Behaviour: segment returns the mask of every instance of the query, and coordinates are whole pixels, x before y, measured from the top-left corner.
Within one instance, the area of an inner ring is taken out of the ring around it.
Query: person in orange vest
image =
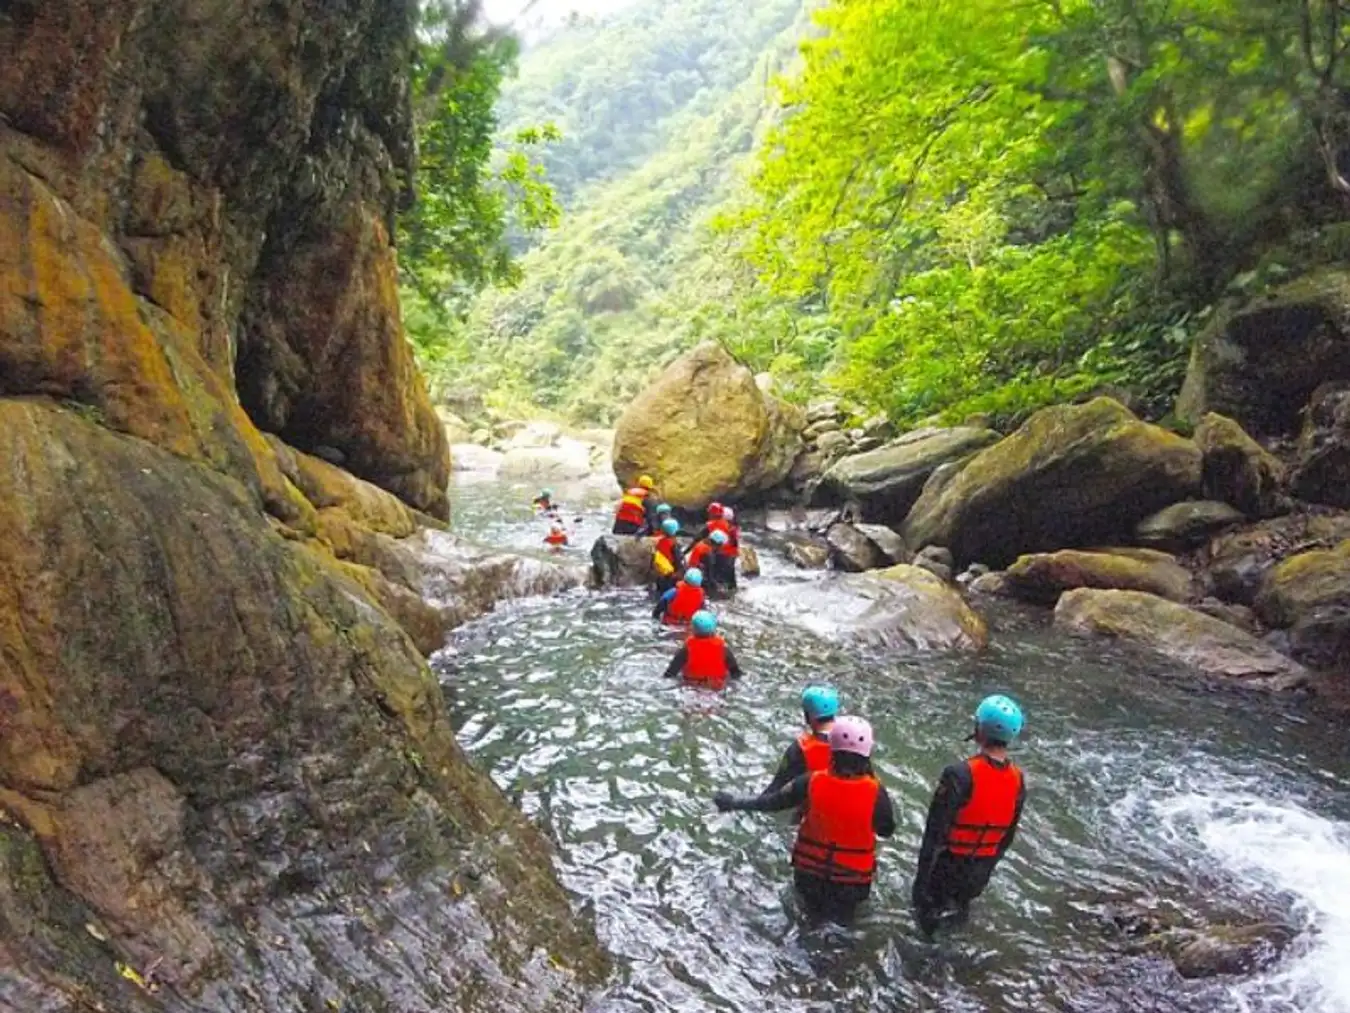
[[[828,769],[830,762],[829,732],[839,711],[839,695],[832,687],[812,685],[802,690],[801,701],[805,729],[787,748],[771,781],[761,792],[762,796],[773,794],[803,774]]]
[[[548,533],[544,538],[544,542],[554,549],[559,550],[569,544],[569,537],[565,529],[559,521],[552,524]]]
[[[784,811],[800,807],[802,814],[792,854],[795,887],[809,914],[841,922],[850,920],[858,905],[868,899],[875,873],[877,839],[892,837],[897,826],[891,799],[875,774],[870,759],[874,743],[871,725],[861,717],[838,717],[830,731],[830,769],[803,774],[773,794],[741,798],[719,791],[713,798],[719,811]]]
[[[696,541],[690,550],[686,566],[693,568],[698,568],[704,573],[706,582],[716,566],[717,551],[725,544],[727,537],[724,531],[712,531],[705,540]],[[710,586],[716,581],[709,581]]]
[[[652,531],[655,505],[653,491],[655,483],[650,475],[641,475],[635,486],[626,490],[623,494],[617,509],[612,533],[616,535],[643,535]]]
[[[974,713],[975,729],[970,738],[977,743],[980,752],[964,762],[948,766],[942,773],[930,806],[911,895],[919,927],[929,937],[939,926],[961,924],[968,916],[970,903],[984,891],[996,866],[1013,842],[1022,812],[1026,788],[1021,770],[1008,758],[1008,747],[1022,731],[1025,717],[1016,701],[997,694],[982,701]]]
[[[661,523],[662,535],[655,544],[653,554],[653,567],[656,572],[655,590],[658,598],[676,585],[680,571],[684,569],[685,564],[682,552],[676,537],[679,531],[679,522],[672,517],[666,517]]]
[[[694,614],[691,624],[692,634],[671,661],[664,674],[667,679],[682,676],[685,682],[712,689],[722,689],[728,678],[739,678],[742,673],[737,659],[731,649],[717,632],[717,619],[711,611],[701,610]]]
[[[703,589],[704,575],[698,568],[692,567],[685,571],[683,579],[659,598],[653,613],[653,618],[657,618],[670,625],[689,625],[696,613],[704,609],[706,602],[706,597]]]

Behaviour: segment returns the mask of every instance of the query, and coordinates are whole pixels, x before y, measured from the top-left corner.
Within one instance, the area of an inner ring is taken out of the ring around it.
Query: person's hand
[[[724,791],[720,791],[714,794],[713,799],[714,804],[720,812],[727,812],[735,809],[735,798],[729,793]]]

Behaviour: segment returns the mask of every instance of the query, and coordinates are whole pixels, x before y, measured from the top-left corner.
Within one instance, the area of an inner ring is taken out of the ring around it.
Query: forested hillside
[[[511,400],[590,419],[609,419],[657,365],[691,342],[701,326],[690,311],[710,284],[723,282],[727,261],[712,248],[706,221],[747,174],[747,160],[775,98],[772,80],[796,59],[796,41],[807,25],[801,0],[760,0],[737,6],[714,0],[640,0],[611,18],[578,21],[521,57],[519,78],[507,83],[498,110],[503,145],[538,125],[555,125],[562,139],[535,149],[565,209],[561,226],[519,261],[519,286],[486,292],[463,329],[433,315],[424,300],[408,297],[409,325],[438,383],[475,386]]]
[[[463,327],[436,321],[413,299],[409,319],[437,376],[495,392],[501,398],[599,421],[612,417],[657,364],[703,337],[718,338],[755,369],[773,371],[785,396],[802,399],[826,387],[901,420],[983,413],[1006,419],[1107,386],[1125,391],[1153,416],[1164,416],[1179,386],[1191,340],[1229,295],[1249,296],[1320,261],[1340,259],[1347,194],[1346,29],[1339,6],[1320,0],[1079,0],[1012,7],[992,0],[862,0],[813,4],[774,0],[733,6],[709,0],[639,1],[618,17],[576,24],[529,53],[497,108],[502,144],[540,140],[539,126],[556,125],[560,139],[534,147],[565,210],[561,227],[502,275],[521,284],[480,298]]]

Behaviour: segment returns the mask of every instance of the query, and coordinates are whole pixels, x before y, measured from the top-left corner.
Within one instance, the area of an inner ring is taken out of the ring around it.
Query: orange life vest
[[[654,554],[659,554],[665,557],[671,564],[672,571],[678,554],[678,545],[676,539],[671,536],[662,536],[656,543],[654,549]]]
[[[645,501],[649,491],[640,487],[629,488],[623,495],[616,512],[616,520],[636,525],[642,528],[646,523]]]
[[[559,531],[551,531],[545,537],[544,541],[548,544],[554,546],[560,546],[567,545],[569,540],[568,536],[565,532]]]
[[[686,567],[705,569],[705,562],[713,553],[714,546],[710,542],[702,541],[694,545],[690,551],[687,562]]]
[[[705,606],[705,596],[702,589],[680,581],[676,586],[674,596],[668,604],[663,617],[664,622],[674,625],[685,625],[692,621],[694,614]]]
[[[880,784],[874,776],[840,777],[827,770],[809,774],[806,806],[793,850],[792,861],[796,869],[841,885],[866,885],[871,883],[874,874],[876,838],[873,821]]]
[[[809,730],[802,733],[797,740],[800,749],[803,755],[808,773],[813,773],[819,771],[828,771],[830,767],[831,750],[827,739],[822,739]]]
[[[685,681],[713,688],[720,688],[724,685],[729,674],[724,638],[718,636],[710,637],[692,637],[686,642],[687,657],[683,673]]]
[[[997,765],[981,754],[966,761],[972,780],[971,799],[957,814],[947,836],[946,849],[955,856],[970,858],[988,858],[997,856],[1000,844],[1012,825],[1023,784],[1022,772],[1013,764]]]
[[[718,555],[733,557],[738,556],[738,530],[723,518],[717,518],[707,522],[706,526],[709,533],[716,531],[721,531],[727,535],[727,543],[717,548]]]

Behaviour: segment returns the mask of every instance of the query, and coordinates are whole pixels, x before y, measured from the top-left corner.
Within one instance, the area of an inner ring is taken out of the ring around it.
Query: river
[[[828,638],[828,615],[785,620],[794,586],[813,577],[768,557],[765,575],[719,612],[747,675],[721,696],[674,686],[659,676],[678,643],[651,623],[642,591],[581,592],[517,603],[461,630],[437,661],[462,744],[558,843],[562,880],[594,918],[619,967],[614,984],[592,1002],[593,1013],[693,1011],[1126,1011],[1350,1012],[1350,736],[1304,715],[1297,703],[1210,692],[1151,658],[1054,634],[1040,616],[1003,605],[990,613],[994,643],[983,655],[902,654],[841,646]],[[759,791],[797,726],[799,689],[809,680],[828,680],[841,690],[846,710],[868,716],[878,732],[877,766],[899,809],[900,830],[880,851],[878,882],[866,915],[849,928],[810,925],[792,902],[786,857],[793,829],[785,816],[716,813],[709,800],[714,789]],[[941,767],[960,756],[975,701],[992,691],[1010,692],[1025,705],[1029,728],[1016,753],[1030,784],[1022,832],[966,929],[928,944],[918,935],[908,908],[908,888],[929,794]],[[1184,981],[1159,957],[1124,955],[1105,926],[1104,906],[1115,898],[1151,897],[1200,923],[1276,912],[1300,928],[1298,939],[1274,968],[1250,979]],[[537,552],[544,530],[527,507],[532,489],[461,478],[455,489],[456,530],[498,546]],[[570,555],[579,559],[607,523],[607,490],[560,490],[581,521]]]

